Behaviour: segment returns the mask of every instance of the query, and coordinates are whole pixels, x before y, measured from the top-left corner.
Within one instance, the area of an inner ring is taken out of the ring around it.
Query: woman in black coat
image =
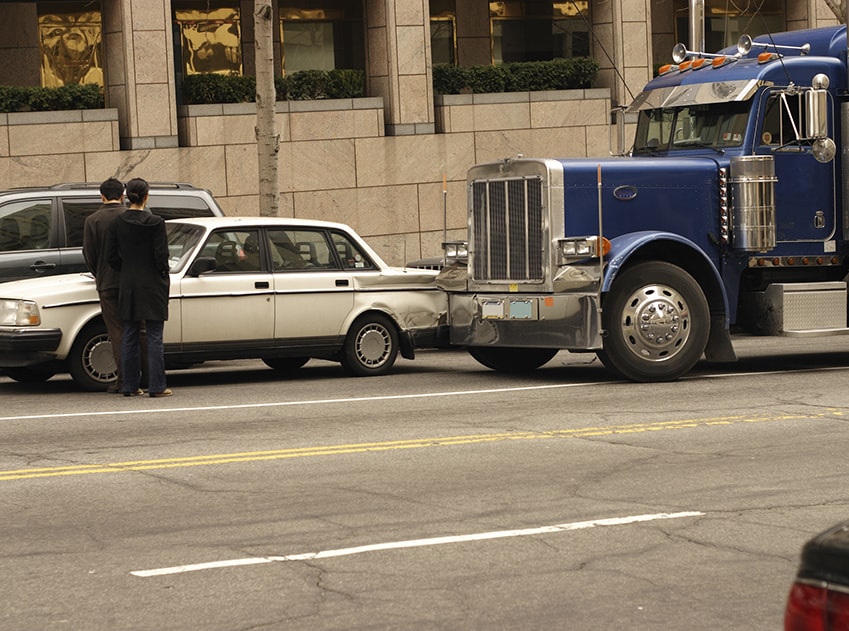
[[[169,277],[169,257],[164,219],[145,211],[149,188],[148,183],[140,178],[135,178],[126,183],[126,194],[130,207],[111,222],[107,240],[107,259],[110,265],[120,272],[119,293],[119,310],[124,323],[121,351],[124,396],[140,396],[141,367],[139,337],[142,321],[145,325],[148,349],[149,393],[151,397],[171,396],[172,392],[166,387],[163,339],[164,322],[168,319]]]

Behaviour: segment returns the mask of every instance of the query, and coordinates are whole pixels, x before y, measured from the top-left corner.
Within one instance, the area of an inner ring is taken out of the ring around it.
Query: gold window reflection
[[[101,15],[99,11],[70,13],[48,13],[38,16],[39,38],[41,58],[41,82],[43,87],[56,87],[75,84],[95,84],[103,86],[102,45]]]
[[[181,35],[181,50],[185,75],[190,75],[203,73],[230,74],[242,75],[242,58],[239,8],[234,7],[212,9],[208,11],[198,10],[176,10],[175,15]]]

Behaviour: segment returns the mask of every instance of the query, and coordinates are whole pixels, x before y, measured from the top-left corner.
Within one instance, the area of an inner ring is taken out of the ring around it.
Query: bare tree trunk
[[[840,23],[846,23],[846,0],[825,0],[826,3],[831,10],[838,19]]]
[[[258,166],[260,215],[265,216],[277,216],[280,202],[278,157],[279,147],[279,136],[276,129],[276,97],[274,80],[273,31],[273,12],[272,3],[268,0],[255,0],[254,14],[256,51],[256,98],[257,120],[256,130]]]

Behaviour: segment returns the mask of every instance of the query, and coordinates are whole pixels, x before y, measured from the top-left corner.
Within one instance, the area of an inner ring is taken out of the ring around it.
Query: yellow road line
[[[6,481],[39,478],[165,469],[308,457],[331,456],[348,454],[463,445],[491,442],[561,438],[581,438],[705,427],[726,426],[738,424],[794,420],[813,420],[843,417],[841,410],[833,409],[814,414],[790,414],[757,416],[741,415],[626,424],[533,432],[522,431],[347,444],[205,455],[147,460],[45,467],[0,471],[0,481]]]

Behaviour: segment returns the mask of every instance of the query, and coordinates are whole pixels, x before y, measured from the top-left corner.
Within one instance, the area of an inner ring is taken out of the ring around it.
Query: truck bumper
[[[0,367],[5,368],[26,366],[38,364],[54,359],[52,353],[58,347],[62,337],[61,329],[33,329],[21,327],[0,327]]]
[[[450,322],[450,342],[455,345],[472,346],[494,346],[565,349],[578,351],[599,350],[602,346],[600,308],[597,295],[584,293],[533,295],[511,294],[464,294],[450,293],[449,298]]]

